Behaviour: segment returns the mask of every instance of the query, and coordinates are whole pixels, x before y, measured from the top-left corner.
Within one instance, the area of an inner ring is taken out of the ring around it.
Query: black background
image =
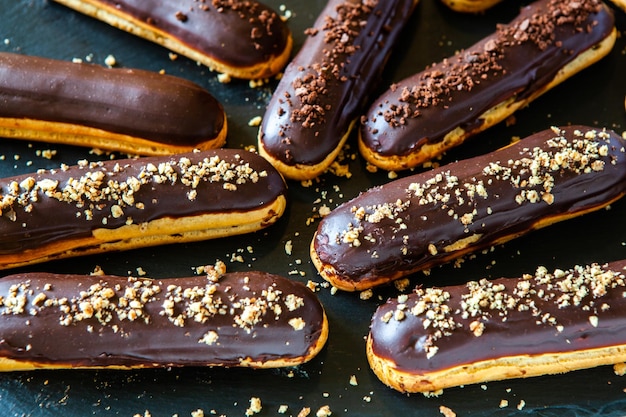
[[[446,405],[459,415],[626,416],[626,379],[615,376],[610,366],[561,375],[490,383],[451,389],[436,398],[402,395],[382,385],[368,368],[363,345],[372,313],[378,304],[398,292],[392,287],[376,289],[371,299],[362,301],[356,293],[332,293],[321,285],[318,293],[330,319],[330,340],[320,356],[295,370],[185,369],[137,371],[46,371],[0,374],[0,416],[89,416],[129,416],[149,410],[152,416],[186,416],[200,408],[208,415],[243,416],[251,397],[259,397],[264,405],[260,416],[276,416],[281,403],[290,406],[286,415],[297,415],[301,408],[310,407],[312,416],[321,405],[329,405],[334,416],[416,415],[440,416],[439,405]],[[324,204],[331,208],[371,186],[389,181],[386,172],[367,173],[363,160],[357,155],[349,163],[351,179],[327,173],[307,188],[296,182],[289,182],[289,209],[275,226],[255,234],[211,241],[114,253],[37,265],[21,270],[78,273],[90,273],[98,264],[109,274],[136,275],[139,267],[155,278],[190,276],[194,267],[224,260],[231,271],[256,269],[286,275],[296,280],[323,283],[309,260],[309,244],[317,223],[306,224]],[[46,0],[0,0],[0,50],[67,60],[79,58],[102,64],[108,54],[114,55],[119,66],[161,71],[193,80],[211,91],[225,106],[229,125],[228,147],[238,148],[256,144],[256,128],[248,126],[249,119],[262,115],[276,81],[252,90],[245,80],[220,85],[214,73],[182,57],[172,62],[168,51]],[[621,200],[607,209],[540,230],[464,262],[460,269],[450,265],[434,269],[428,278],[418,273],[411,282],[432,285],[454,284],[484,277],[517,276],[541,266],[566,268],[577,264],[626,258],[626,200]],[[612,128],[621,134],[626,128],[625,96],[626,92],[626,14],[616,9],[617,26],[620,36],[610,56],[562,84],[517,113],[513,126],[498,125],[445,155],[441,163],[484,153],[506,144],[515,136],[522,137],[551,126],[573,123]],[[388,64],[380,88],[420,70],[491,33],[497,23],[512,20],[522,2],[508,0],[483,15],[465,15],[452,12],[435,0],[421,0]],[[9,176],[87,159],[109,158],[80,148],[23,141],[1,140],[0,176]],[[289,20],[297,51],[304,39],[303,30],[311,25],[326,2],[299,0],[266,2],[277,9],[284,4],[293,15]],[[58,153],[51,161],[38,155],[38,150],[55,149]],[[293,255],[287,255],[283,246],[291,239]],[[348,154],[356,154],[356,143],[352,137]],[[231,261],[233,254],[242,256],[243,262]],[[356,376],[358,386],[350,385],[350,375]],[[508,400],[508,407],[500,408],[501,400]],[[70,343],[61,339],[49,343]]]

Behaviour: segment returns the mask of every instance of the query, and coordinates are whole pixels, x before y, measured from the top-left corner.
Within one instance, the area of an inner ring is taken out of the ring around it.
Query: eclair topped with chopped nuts
[[[604,207],[622,196],[626,190],[626,141],[612,131],[582,126],[572,126],[545,130],[495,152],[450,164],[424,173],[406,177],[372,189],[338,207],[321,221],[312,243],[311,253],[313,261],[323,277],[342,290],[363,290],[504,242],[538,228]]]
[[[253,231],[272,224],[282,215],[286,204],[286,186],[280,174],[266,161],[256,154],[244,150],[220,149],[171,156],[83,163],[0,180],[0,269],[61,257],[169,243],[205,239]]]
[[[192,366],[244,366],[264,368],[295,365],[308,361],[324,346],[328,330],[324,310],[314,294],[304,285],[282,277],[260,272],[225,273],[224,265],[218,262],[217,266],[208,268],[206,275],[158,280],[144,278],[88,275],[59,275],[43,273],[30,273],[10,276],[0,279],[0,370],[5,371],[52,368],[118,368]]]
[[[519,278],[472,281],[462,285],[434,288],[418,288],[413,293],[388,300],[373,316],[368,343],[368,354],[373,368],[382,380],[400,391],[415,392],[428,392],[462,384],[563,372],[623,361],[626,356],[626,327],[623,322],[626,311],[626,260],[602,265],[596,264],[574,266],[570,269],[549,271],[545,266]]]

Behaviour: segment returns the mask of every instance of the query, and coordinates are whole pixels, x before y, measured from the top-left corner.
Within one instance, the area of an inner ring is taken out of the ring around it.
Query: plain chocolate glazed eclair
[[[386,384],[401,392],[436,393],[446,388],[490,381],[562,373],[626,361],[626,260],[603,264],[578,265],[568,269],[550,271],[543,266],[522,277],[472,281],[464,285],[416,289],[413,293],[393,298],[378,308],[372,319],[367,345],[367,356],[374,373]]]
[[[227,122],[223,107],[210,93],[198,85],[182,78],[136,69],[108,68],[93,64],[80,63],[9,53],[0,53],[0,136],[5,137],[74,145],[124,152],[135,155],[164,155],[187,152],[197,149],[211,149],[220,147],[226,142]]]
[[[41,273],[27,273],[3,277],[0,283],[0,371],[15,371],[42,369],[102,369],[160,368],[190,366],[215,366],[268,368],[294,366],[310,360],[324,347],[328,334],[328,325],[324,309],[315,295],[303,284],[278,276],[256,271],[225,273],[219,263],[205,275],[181,278],[154,279],[103,275],[72,275]]]
[[[83,161],[76,165],[0,179],[0,269],[4,269],[67,257],[165,244],[209,239],[256,231],[275,223],[286,208],[286,185],[281,175],[264,159],[257,154],[245,150],[219,149],[168,156],[98,162]]]
[[[59,3],[125,31],[160,45],[206,66],[213,70],[238,78],[249,79],[259,79],[276,75],[286,64],[290,56],[293,41],[288,26],[276,12],[267,6],[254,0],[216,0],[208,1],[186,0],[53,0]]]
[[[340,289],[350,291],[367,289],[505,242],[539,228],[605,207],[623,196],[626,191],[626,141],[619,135],[609,130],[580,126],[570,126],[542,131],[497,151],[396,180],[371,189],[337,207],[321,220],[311,245],[311,257],[321,276]]]
[[[557,0],[540,0],[522,8],[520,14],[510,24],[498,26],[495,33],[483,39],[474,45],[395,84],[375,101],[361,120],[359,132],[359,151],[369,163],[386,170],[401,170],[417,166],[460,144],[470,137],[498,123],[563,81],[599,60],[611,51],[617,35],[612,11],[600,0],[583,0],[574,2]]]

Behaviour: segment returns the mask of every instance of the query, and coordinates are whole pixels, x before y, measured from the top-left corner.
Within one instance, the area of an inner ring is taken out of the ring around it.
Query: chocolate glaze
[[[182,0],[155,0],[151,1],[139,0],[99,0],[91,2],[114,8],[121,13],[166,33],[187,46],[219,62],[236,67],[247,67],[266,62],[283,53],[288,44],[290,33],[289,28],[276,12],[264,4],[250,0],[222,0],[212,1]]]
[[[321,163],[339,144],[341,139],[347,134],[351,124],[362,110],[369,94],[377,82],[384,65],[414,6],[414,0],[375,1],[369,2],[330,0],[311,29],[307,31],[308,36],[300,51],[288,66],[268,105],[260,128],[259,139],[261,145],[270,156],[290,166],[299,164],[314,165]],[[373,7],[365,6],[361,3],[374,3]],[[326,71],[320,70],[321,66],[327,67]],[[344,19],[347,14],[351,19]]]
[[[42,273],[11,275],[0,280],[0,311],[2,318],[0,326],[0,357],[33,363],[37,366],[62,365],[69,367],[142,366],[147,367],[238,365],[244,360],[263,362],[289,360],[300,362],[316,353],[313,349],[319,342],[326,324],[323,309],[314,294],[303,285],[281,277],[260,272],[226,273],[217,280],[202,276],[156,280],[110,276],[61,275]],[[180,287],[179,297],[168,312],[163,305],[173,299],[170,286]],[[206,289],[206,293],[193,299],[180,295],[195,288]],[[184,313],[190,307],[194,312],[175,324],[171,318]],[[24,296],[25,308],[14,307],[10,302]],[[305,326],[298,330],[289,321],[301,318]],[[216,339],[200,342],[208,331],[215,332]],[[115,290],[107,299],[102,288]],[[91,317],[80,315],[86,311],[92,311]],[[62,305],[58,301],[64,298],[68,301]],[[109,307],[98,309],[96,303]]]
[[[92,64],[79,64],[44,58],[7,53],[0,53],[0,118],[20,118],[66,123],[96,128],[114,133],[123,134],[163,143],[184,146],[194,146],[217,136],[224,127],[225,117],[221,104],[208,92],[192,82],[176,77],[135,69],[107,68]]]
[[[414,314],[413,309],[417,302],[424,299],[424,295],[410,294],[407,299],[391,299],[379,307],[372,319],[370,333],[372,351],[375,356],[392,361],[394,369],[419,375],[487,360],[519,355],[531,357],[535,355],[575,351],[626,344],[626,306],[623,294],[626,287],[624,276],[626,260],[601,265],[578,266],[569,270],[549,272],[543,268],[522,278],[502,278],[489,282],[480,280],[478,293],[490,298],[497,293],[504,301],[515,302],[510,308],[496,308],[484,307],[464,318],[461,312],[475,307],[467,296],[470,292],[468,286],[476,283],[440,288],[450,296],[447,301],[427,305],[426,311],[442,304],[450,309],[445,319],[453,318],[453,327],[437,334],[437,324],[424,328],[425,313]],[[529,284],[533,292],[525,295],[517,286],[520,282]],[[400,303],[405,305],[405,314],[400,313],[400,320],[393,317]],[[475,333],[470,328],[471,322],[480,322],[483,326]],[[428,356],[428,346],[436,347]],[[533,301],[535,306],[527,309],[519,306],[529,306]],[[566,296],[570,296],[568,304],[563,301]],[[582,284],[575,281],[581,277]],[[501,286],[497,292],[492,289]]]
[[[70,241],[90,235],[95,228],[115,229],[130,223],[139,224],[165,218],[173,219],[203,214],[240,213],[265,207],[287,192],[281,175],[266,161],[256,154],[244,150],[220,149],[169,156],[100,162],[0,179],[1,212],[0,223],[0,254],[14,254],[55,242]],[[181,168],[180,161],[190,161],[189,168]],[[187,173],[189,180],[182,181],[182,171]],[[50,192],[47,187],[50,183],[57,185]],[[69,188],[72,193],[62,193],[64,188]],[[158,169],[167,171],[160,175]]]
[[[581,126],[542,131],[501,150],[404,178],[373,188],[336,208],[320,222],[312,245],[323,269],[331,268],[327,278],[334,284],[361,289],[395,279],[413,272],[434,266],[526,233],[548,221],[557,221],[605,206],[626,193],[626,167],[625,140],[615,133]],[[449,246],[461,243],[464,239],[470,241],[468,245],[446,250]],[[572,150],[576,142],[587,149]],[[556,141],[561,141],[559,146],[549,144]],[[585,168],[579,163],[586,158]]]
[[[361,145],[381,156],[403,156],[418,153],[425,144],[442,142],[446,134],[459,127],[470,133],[476,133],[484,122],[479,116],[503,101],[513,97],[518,101],[528,98],[551,82],[559,70],[608,36],[614,29],[614,18],[611,10],[598,0],[585,0],[575,3],[552,0],[540,0],[522,9],[520,14],[510,24],[499,26],[496,32],[455,55],[395,84],[373,103],[362,121],[360,132]],[[419,102],[405,90],[419,90]]]

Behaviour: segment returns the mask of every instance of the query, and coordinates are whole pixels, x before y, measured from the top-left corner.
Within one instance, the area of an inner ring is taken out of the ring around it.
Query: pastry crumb
[[[261,412],[262,408],[262,406],[260,398],[256,397],[252,397],[249,401],[250,401],[250,405],[246,411],[245,414],[247,416],[252,416],[253,414],[257,414]]]
[[[316,417],[328,417],[333,413],[328,405],[323,405],[325,406],[320,407],[316,413]]]
[[[441,405],[439,408],[440,413],[444,416],[447,417],[456,417],[456,413],[451,409],[448,407]]]
[[[254,117],[248,121],[248,126],[253,127],[259,127],[262,121],[262,117],[261,116],[257,116],[255,117]]]

